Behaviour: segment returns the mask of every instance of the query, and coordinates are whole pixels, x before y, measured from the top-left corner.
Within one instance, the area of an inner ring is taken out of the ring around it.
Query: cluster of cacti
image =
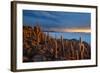
[[[79,40],[72,39],[72,40],[65,39],[64,40],[63,35],[58,35],[62,37],[58,38],[57,38],[55,33],[55,37],[51,37],[49,33],[50,32],[44,33],[42,30],[39,25],[38,25],[33,27],[25,26],[23,28],[23,62],[27,62],[42,61],[49,61],[64,60],[76,60],[85,59],[89,59],[91,58],[91,54],[90,45],[83,41],[82,41],[81,37]]]

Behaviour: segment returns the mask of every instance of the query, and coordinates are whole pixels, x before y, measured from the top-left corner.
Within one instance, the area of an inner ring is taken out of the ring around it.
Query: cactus
[[[75,57],[74,50],[72,43],[71,44],[71,52],[73,59]]]
[[[47,33],[44,37],[44,40],[46,46],[47,40]]]
[[[58,48],[56,38],[54,42],[55,42],[55,58],[58,58],[58,51],[57,46]]]
[[[79,54],[78,50],[74,51],[76,52],[76,60],[79,60]]]
[[[80,39],[79,45],[80,49],[81,59],[85,58],[84,57],[85,46],[84,45],[82,42],[81,36]]]
[[[33,33],[36,39],[37,43],[37,45],[39,45],[40,39],[39,37],[42,35],[40,35],[41,33],[39,28],[41,28],[39,26],[35,26],[33,30],[34,30]]]
[[[63,53],[63,57],[65,57],[64,45],[63,40],[63,35],[61,35],[61,44]]]
[[[51,33],[47,32],[47,40],[50,41],[50,35],[49,34]]]
[[[55,35],[55,41],[54,39],[55,45],[55,58],[58,58],[58,53],[57,46],[56,37],[56,33]]]

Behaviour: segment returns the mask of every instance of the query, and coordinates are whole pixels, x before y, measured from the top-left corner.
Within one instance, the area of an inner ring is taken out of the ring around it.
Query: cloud
[[[91,33],[91,29],[89,28],[59,28],[61,29],[57,28],[52,28],[46,29],[45,27],[44,31],[49,32],[47,31],[52,32],[68,32],[81,33]]]

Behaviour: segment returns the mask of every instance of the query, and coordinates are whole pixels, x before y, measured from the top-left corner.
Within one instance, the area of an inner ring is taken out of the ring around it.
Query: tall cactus
[[[55,35],[55,41],[54,39],[55,45],[55,58],[58,58],[58,48],[57,50],[58,46],[57,45],[56,34]]]
[[[82,42],[81,36],[80,39],[79,45],[80,49],[81,59],[85,58],[84,57],[85,46],[84,45]]]
[[[41,37],[40,33],[41,35],[40,28],[38,25],[33,27],[35,28],[32,30],[34,30],[33,33],[36,39],[37,43],[37,45],[39,45],[40,39],[40,35]]]
[[[76,60],[79,60],[79,54],[78,50],[74,51],[76,52]]]
[[[71,44],[71,52],[73,59],[75,57],[74,50],[72,43]]]
[[[61,35],[61,43],[63,55],[64,58],[65,56],[64,45],[63,39],[63,35]]]
[[[48,36],[46,31],[45,35],[46,34],[44,37],[45,46],[47,43],[47,36]]]

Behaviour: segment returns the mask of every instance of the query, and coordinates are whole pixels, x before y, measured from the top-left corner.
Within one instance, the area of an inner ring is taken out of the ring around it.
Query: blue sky
[[[41,27],[42,25],[42,28],[47,30],[48,29],[63,29],[78,28],[76,29],[80,28],[79,29],[85,28],[90,29],[91,19],[91,14],[89,13],[85,13],[71,12],[64,12],[56,11],[58,12],[54,11],[43,11],[29,10],[23,10],[23,25],[27,25],[32,26],[36,25],[37,22]]]

